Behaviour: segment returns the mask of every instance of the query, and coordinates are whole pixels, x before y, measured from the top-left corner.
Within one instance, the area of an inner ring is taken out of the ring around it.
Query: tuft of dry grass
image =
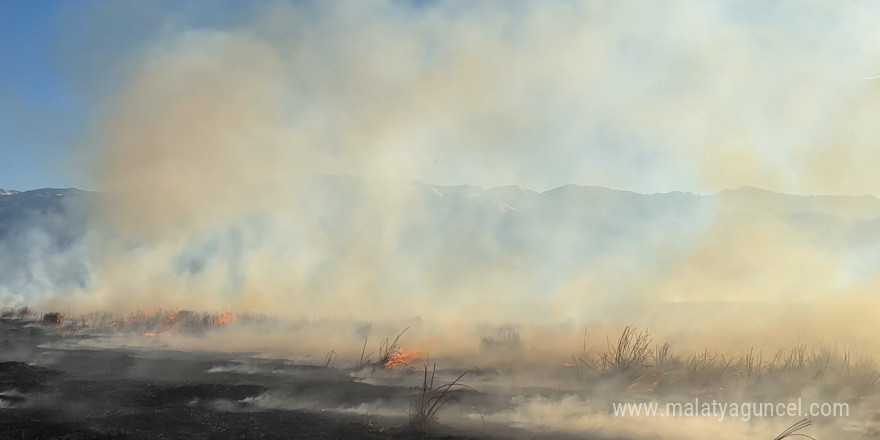
[[[584,328],[583,345],[579,355],[572,355],[571,363],[566,363],[565,366],[573,368],[575,379],[580,379],[587,371],[596,372],[597,368],[595,360],[592,351],[588,346],[588,328]]]
[[[495,329],[495,334],[481,337],[480,345],[481,349],[492,352],[517,352],[523,349],[523,343],[520,335],[516,327],[512,324],[506,324]]]
[[[652,384],[652,388],[657,389],[663,384],[667,382],[668,378],[673,372],[681,366],[681,359],[680,355],[673,353],[671,343],[665,342],[664,344],[656,346],[653,353],[654,380]]]
[[[874,359],[868,356],[857,354],[850,350],[844,350],[841,356],[840,366],[837,371],[840,382],[854,387],[863,391],[867,389],[875,387],[880,381],[880,372],[878,372],[878,367]]]
[[[0,309],[0,318],[5,319],[20,319],[20,320],[33,318],[39,315],[35,310],[28,306],[24,306],[17,308],[6,308]]]
[[[640,332],[635,326],[626,326],[613,346],[610,341],[606,339],[607,347],[606,351],[598,355],[599,362],[603,372],[610,373],[622,373],[635,371],[643,369],[648,366],[648,361],[652,356],[652,352],[650,348],[652,337],[648,332]]]
[[[427,358],[425,361],[422,386],[411,389],[410,414],[410,425],[417,430],[426,432],[437,425],[438,416],[441,409],[456,398],[458,393],[465,391],[477,392],[471,387],[459,382],[466,375],[467,371],[463,372],[453,381],[435,386],[436,370],[436,364],[434,364],[429,375]]]
[[[61,324],[64,320],[64,314],[57,312],[50,312],[44,314],[42,318],[42,322],[46,324],[50,324],[57,325]]]
[[[397,335],[393,341],[388,338],[383,339],[380,343],[379,350],[379,357],[374,365],[380,367],[384,367],[390,364],[388,362],[397,357],[401,354],[400,338],[410,327],[406,327],[402,332]]]
[[[366,348],[368,341],[368,337],[365,337],[364,343],[361,354],[360,359],[358,363],[355,367],[355,370],[361,370],[371,365],[372,363],[372,358],[373,352],[366,353]]]
[[[744,352],[739,361],[738,366],[738,370],[746,377],[750,379],[758,379],[762,377],[768,364],[765,364],[763,357],[763,351],[759,351],[756,353],[754,348],[752,348],[746,353]]]
[[[587,331],[584,329],[583,344],[578,353],[572,354],[564,366],[570,368],[576,380],[589,379],[595,375],[604,376],[619,374],[625,376],[629,388],[645,385],[647,380],[651,380],[650,387],[655,390],[665,383],[688,384],[711,387],[716,391],[732,384],[745,385],[772,382],[774,389],[793,392],[805,386],[819,384],[825,389],[844,387],[856,395],[880,391],[880,364],[871,356],[852,349],[843,349],[821,345],[810,345],[799,342],[789,347],[778,350],[771,358],[764,355],[764,350],[757,348],[744,349],[739,356],[729,357],[722,353],[707,350],[691,353],[676,353],[669,343],[653,345],[651,335],[628,325],[616,339],[606,338],[606,348],[597,352],[588,344]]]
[[[727,358],[722,354],[715,353],[706,349],[700,353],[692,353],[688,358],[685,364],[686,377],[690,380],[702,382],[710,382],[721,381],[735,359],[731,358]]]
[[[812,440],[816,440],[814,437],[804,434],[797,432],[808,427],[812,425],[812,422],[808,419],[805,418],[797,422],[785,430],[774,438],[773,440],[780,440],[791,437],[802,437],[807,438]]]
[[[331,350],[326,354],[325,359],[323,366],[326,369],[331,369],[335,368],[335,363],[338,356],[335,350]]]
[[[832,353],[826,349],[823,349],[819,351],[811,354],[809,363],[811,372],[811,379],[815,381],[823,378],[827,370],[832,357]]]
[[[369,339],[368,335],[365,337],[359,361],[354,367],[354,370],[362,370],[369,367],[375,368],[376,367],[384,368],[390,365],[399,366],[398,361],[402,352],[402,348],[400,344],[400,340],[403,335],[409,328],[408,326],[396,336],[393,340],[386,338],[380,342],[378,352],[367,352],[366,351]],[[378,357],[374,362],[373,355],[378,353]]]

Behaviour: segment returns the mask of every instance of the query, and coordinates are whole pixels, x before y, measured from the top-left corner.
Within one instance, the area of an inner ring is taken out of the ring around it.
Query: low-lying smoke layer
[[[680,335],[699,325],[704,338],[728,336],[746,318],[756,334],[777,334],[779,339],[868,334],[867,311],[879,264],[869,251],[877,236],[878,201],[873,198],[796,198],[747,188],[707,196],[679,193],[644,195],[562,185],[571,182],[630,188],[646,192],[685,189],[709,193],[746,184],[794,192],[863,194],[876,189],[875,175],[860,164],[872,163],[877,85],[863,79],[875,67],[865,42],[877,33],[868,11],[815,3],[791,16],[792,4],[684,3],[658,6],[588,1],[531,5],[440,3],[260,3],[241,18],[210,26],[192,26],[184,12],[166,19],[109,71],[120,75],[96,93],[103,98],[82,152],[101,196],[91,231],[85,239],[88,275],[87,285],[52,284],[39,294],[2,296],[16,302],[50,297],[50,305],[67,310],[132,310],[143,307],[266,312],[281,316],[376,321],[420,316],[441,322],[653,324]],[[421,181],[495,186],[508,181],[550,191],[427,185]],[[125,21],[126,6],[93,11]],[[762,12],[785,19],[771,25],[757,17]],[[758,313],[739,304],[773,302]],[[700,304],[673,309],[671,303]]]

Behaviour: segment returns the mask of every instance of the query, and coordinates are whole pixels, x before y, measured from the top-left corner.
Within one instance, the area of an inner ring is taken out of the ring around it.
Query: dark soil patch
[[[22,392],[27,392],[39,389],[46,382],[57,375],[59,372],[45,368],[34,366],[19,362],[0,362],[0,392],[11,390],[16,390]]]

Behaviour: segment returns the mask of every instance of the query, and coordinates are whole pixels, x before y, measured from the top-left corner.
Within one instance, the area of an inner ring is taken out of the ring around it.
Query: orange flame
[[[142,336],[145,337],[154,337],[159,336],[163,333],[154,330],[151,330],[144,332]]]
[[[398,351],[390,355],[384,365],[387,368],[393,368],[403,366],[408,366],[415,359],[421,355],[421,351],[417,349],[402,348]]]
[[[178,313],[179,312],[175,309],[171,309],[173,310],[168,311],[165,318],[165,321],[167,325],[171,325],[175,323]]]
[[[221,316],[217,318],[216,323],[216,325],[224,325],[229,324],[235,321],[236,319],[235,315],[231,312],[229,311],[225,311]]]

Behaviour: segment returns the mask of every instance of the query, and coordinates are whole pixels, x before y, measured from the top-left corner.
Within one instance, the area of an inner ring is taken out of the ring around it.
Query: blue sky
[[[102,88],[101,84],[120,79],[114,74],[120,66],[117,59],[123,54],[147,42],[163,20],[178,16],[190,26],[218,26],[231,22],[248,7],[232,7],[233,1],[194,1],[184,2],[164,1],[142,2],[123,0],[115,2],[76,0],[0,1],[0,188],[24,190],[48,187],[89,186],[87,173],[76,154],[77,145],[85,136]]]
[[[67,158],[73,141],[81,132],[85,119],[86,103],[61,71],[53,55],[56,46],[58,14],[61,10],[62,1],[0,1],[0,104],[0,188],[29,189],[49,186],[58,187],[73,186],[76,182],[63,165]]]

